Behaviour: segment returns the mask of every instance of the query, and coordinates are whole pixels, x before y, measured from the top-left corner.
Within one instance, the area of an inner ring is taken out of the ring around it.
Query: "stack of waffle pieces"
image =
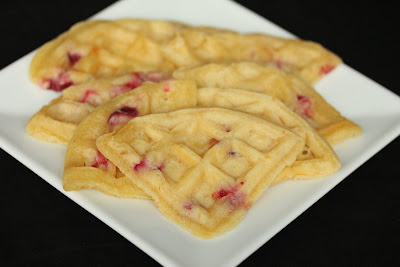
[[[287,39],[260,34],[239,34],[232,31],[207,27],[195,27],[176,22],[124,19],[113,21],[86,21],[73,26],[70,30],[42,46],[33,59],[30,70],[31,80],[43,88],[62,92],[60,96],[38,111],[27,124],[27,132],[34,138],[67,146],[63,177],[64,190],[95,189],[115,197],[153,200],[163,215],[198,237],[211,238],[223,234],[237,225],[261,194],[268,193],[267,188],[291,179],[304,180],[326,177],[337,171],[341,165],[332,145],[361,134],[361,127],[345,118],[312,88],[312,84],[335,68],[341,62],[340,58],[318,44],[308,41]]]

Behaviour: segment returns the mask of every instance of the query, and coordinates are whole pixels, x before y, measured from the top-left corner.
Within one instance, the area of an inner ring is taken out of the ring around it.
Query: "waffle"
[[[52,101],[47,105],[41,108],[29,121],[26,127],[27,132],[35,138],[49,142],[53,142],[61,144],[67,144],[71,138],[78,124],[84,119],[98,106],[119,95],[129,91],[139,86],[146,81],[158,82],[170,78],[168,74],[156,72],[143,73],[137,72],[135,73],[114,77],[91,80],[69,88],[63,91],[62,96]]]
[[[288,39],[262,34],[241,34],[231,31],[217,29],[209,27],[183,27],[176,36],[164,47],[164,54],[169,61],[179,68],[184,67],[196,66],[208,63],[239,62],[243,61],[263,63],[271,62],[279,68],[293,72],[312,84],[334,69],[342,61],[339,57],[324,48],[319,44],[313,42],[296,39]]]
[[[188,109],[162,114],[149,115],[133,120],[123,127],[98,139],[97,144],[100,151],[115,164],[128,177],[151,197],[164,215],[200,238],[212,238],[225,232],[237,225],[246,212],[269,185],[285,167],[292,164],[304,146],[304,139],[285,129],[251,115],[226,109],[212,108],[203,109]]]
[[[174,68],[168,62],[164,61],[161,55],[160,44],[163,40],[170,38],[175,34],[177,28],[181,27],[179,23],[158,21],[132,20],[122,20],[114,21],[97,20],[77,23],[68,31],[42,46],[35,55],[30,65],[30,77],[33,82],[44,88],[60,91],[74,84],[81,83],[95,76],[115,76],[133,72],[165,71],[170,71]]]
[[[121,173],[118,168],[98,151],[96,145],[96,139],[100,136],[114,130],[133,118],[151,113],[164,112],[183,108],[192,107],[196,105],[197,94],[195,84],[191,81],[165,81],[160,83],[146,83],[132,91],[126,93],[113,99],[99,107],[78,126],[67,148],[65,160],[63,179],[63,186],[65,190],[80,190],[86,188],[94,188],[112,196],[136,198],[148,198],[148,196]]]
[[[283,103],[275,98],[268,95],[242,90],[232,89],[206,88],[200,88],[198,91],[198,105],[204,107],[220,107],[239,111],[251,114],[284,127],[304,138],[305,144],[301,152],[297,155],[297,159],[291,166],[287,166],[278,176],[273,183],[274,185],[287,179],[313,179],[327,176],[337,171],[341,165],[337,156],[331,147],[308,123],[295,113],[287,108]]]
[[[87,21],[76,24],[68,31],[42,46],[35,55],[30,65],[30,77],[33,82],[38,84],[43,88],[60,91],[70,86],[87,80],[94,76],[113,76],[138,71],[158,71],[171,72],[177,68],[190,66],[212,62],[237,61],[273,62],[279,67],[291,70],[310,82],[314,82],[341,63],[341,59],[315,42],[282,38],[261,34],[239,34],[232,31],[207,27],[191,27],[178,22],[129,19],[112,21]]]
[[[270,64],[263,64],[240,62],[242,63],[222,64],[213,63],[197,67],[181,69],[174,72],[173,76],[178,79],[182,78],[195,80],[199,87],[234,88],[258,92],[270,95],[280,100],[304,119],[314,128],[332,145],[339,143],[348,138],[359,135],[362,131],[360,127],[351,121],[341,116],[339,112],[329,104],[310,86],[305,82],[294,75],[281,70],[275,66]]]

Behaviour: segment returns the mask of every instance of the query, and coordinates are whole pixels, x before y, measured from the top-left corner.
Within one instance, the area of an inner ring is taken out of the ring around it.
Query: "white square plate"
[[[242,221],[233,231],[212,240],[202,240],[194,237],[163,217],[151,201],[120,199],[107,196],[93,190],[86,190],[78,192],[65,192],[62,188],[62,173],[65,148],[61,146],[38,141],[28,136],[24,129],[26,122],[41,106],[57,96],[55,92],[41,90],[28,80],[28,71],[33,52],[0,71],[0,146],[6,151],[64,194],[121,234],[160,263],[167,266],[228,266],[237,265],[341,181],[396,137],[400,132],[400,98],[386,89],[345,65],[341,65],[316,85],[316,89],[345,116],[361,125],[364,131],[362,136],[348,140],[335,147],[343,166],[338,172],[324,179],[304,182],[290,181],[271,188],[258,200]],[[168,9],[159,7],[160,2],[156,0],[118,2],[98,14],[93,18],[112,19],[131,17],[158,19],[170,19],[193,24],[199,24],[227,28],[243,32],[262,32],[285,37],[293,37],[293,35],[233,2],[225,0],[168,0]],[[359,101],[359,95],[363,95],[363,101]],[[10,86],[14,90],[7,90]]]

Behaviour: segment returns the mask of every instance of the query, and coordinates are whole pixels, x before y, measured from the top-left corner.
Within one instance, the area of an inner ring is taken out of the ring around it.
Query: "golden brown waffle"
[[[207,107],[218,107],[231,109],[251,114],[284,127],[304,138],[305,145],[301,152],[297,155],[297,159],[291,166],[287,166],[278,176],[274,181],[274,184],[285,181],[287,179],[313,179],[327,176],[337,171],[341,165],[339,160],[336,154],[328,143],[305,121],[295,113],[287,108],[282,102],[275,98],[268,95],[243,90],[233,89],[205,88],[198,89],[198,106]]]
[[[213,63],[197,67],[181,69],[174,72],[173,76],[178,79],[182,78],[195,80],[199,87],[234,88],[258,92],[270,95],[278,99],[291,109],[301,116],[314,128],[332,145],[336,144],[350,137],[359,135],[362,131],[358,125],[345,118],[310,86],[305,82],[294,75],[281,70],[270,64],[263,64],[240,62],[242,63],[222,64],[217,64]]]
[[[117,166],[127,176],[153,199],[163,214],[195,235],[204,238],[211,238],[232,229],[241,219],[251,206],[283,169],[294,162],[304,145],[304,139],[285,129],[251,115],[231,110],[215,108],[205,108],[203,109],[189,109],[166,113],[144,116],[131,121],[125,126],[112,133],[100,137],[97,141],[98,149]]]
[[[96,139],[100,136],[120,127],[131,119],[153,113],[165,112],[182,108],[192,107],[196,105],[197,91],[195,84],[191,81],[166,81],[159,83],[146,83],[134,90],[113,99],[98,108],[78,126],[67,148],[64,170],[63,181],[63,186],[65,190],[80,190],[86,188],[95,188],[107,194],[119,197],[144,198],[149,198],[143,191],[133,184],[120,172],[118,168],[98,151],[96,145]]]
[[[112,21],[87,21],[76,24],[68,31],[42,46],[35,55],[32,61],[30,69],[31,80],[44,88],[60,91],[69,86],[80,83],[94,76],[113,76],[138,71],[158,71],[171,72],[177,68],[212,62],[240,61],[273,62],[279,67],[292,70],[309,82],[314,82],[341,63],[341,59],[315,42],[287,39],[261,34],[241,34],[231,31],[207,27],[191,27],[178,22],[129,19]]]
[[[98,106],[119,95],[134,89],[146,81],[158,82],[170,78],[168,74],[156,72],[143,73],[137,72],[130,74],[121,76],[91,80],[69,88],[63,91],[62,96],[52,101],[33,116],[29,121],[26,127],[26,131],[32,136],[41,140],[63,144],[67,144],[71,138],[78,124],[84,119]]]

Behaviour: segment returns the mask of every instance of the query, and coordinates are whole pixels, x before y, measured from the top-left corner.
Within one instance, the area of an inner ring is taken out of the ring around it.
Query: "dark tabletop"
[[[270,265],[400,265],[398,253],[400,249],[400,215],[399,202],[400,176],[398,170],[400,163],[400,139],[398,138],[358,169],[242,263],[241,266],[250,266],[261,263]],[[1,178],[0,249],[0,265],[105,265],[158,265],[155,261],[113,230],[70,200],[5,152],[0,149]],[[400,96],[398,36],[400,32],[398,19],[400,10],[399,1],[393,1],[357,4],[333,1],[328,5],[321,1],[308,1],[306,5],[301,1],[244,1],[239,2],[266,18],[302,38],[319,42],[342,57],[347,64],[396,93]],[[66,1],[14,1],[2,1],[0,20],[1,48],[0,68],[4,67],[66,30],[74,23],[86,19],[109,5],[114,1]]]

